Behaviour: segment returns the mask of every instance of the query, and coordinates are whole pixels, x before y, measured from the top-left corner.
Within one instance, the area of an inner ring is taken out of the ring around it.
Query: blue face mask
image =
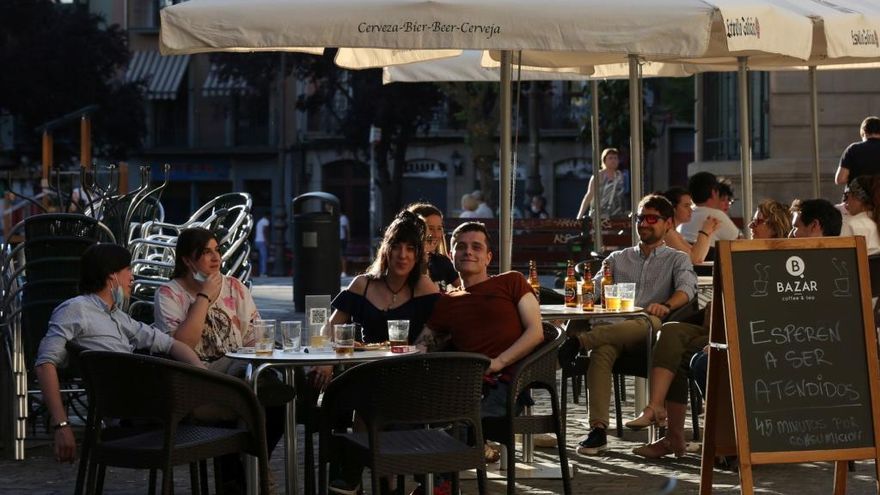
[[[117,279],[113,278],[116,282],[116,286],[113,288],[111,293],[114,305],[114,307],[118,308],[122,308],[125,302],[125,297],[124,292],[122,288]]]

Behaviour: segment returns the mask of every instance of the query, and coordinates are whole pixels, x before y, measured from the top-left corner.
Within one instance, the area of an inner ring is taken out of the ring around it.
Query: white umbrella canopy
[[[458,55],[462,49],[493,50],[496,58],[510,58],[498,52],[522,51],[524,66],[578,67],[629,61],[630,72],[634,74],[634,55],[653,60],[691,60],[704,57],[781,55],[806,60],[812,51],[812,20],[769,0],[542,0],[436,0],[429,2],[419,0],[263,0],[192,0],[161,9],[160,49],[165,55],[218,51],[251,51],[284,50],[298,51],[324,47],[338,47],[337,64],[350,68],[379,67]],[[503,82],[509,80],[509,63],[505,63],[502,72],[501,192],[500,265],[503,270],[510,267],[510,221],[509,188],[510,159],[509,96]],[[641,138],[639,129],[633,129],[633,196],[641,196]],[[630,119],[640,121],[636,113]]]
[[[494,67],[484,66],[481,62],[484,52],[476,50],[463,50],[459,56],[429,60],[407,64],[389,66],[383,68],[383,84],[398,82],[500,82],[500,64],[496,63]],[[565,69],[533,68],[525,69],[515,75],[521,80],[526,81],[559,80],[582,81],[590,80],[591,67]]]

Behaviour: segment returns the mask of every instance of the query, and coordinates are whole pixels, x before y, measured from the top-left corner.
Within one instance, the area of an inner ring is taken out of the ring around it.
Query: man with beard
[[[606,431],[609,424],[609,404],[611,392],[612,367],[622,352],[645,343],[649,332],[656,332],[671,312],[689,303],[696,294],[697,278],[688,255],[665,245],[664,238],[667,232],[674,228],[674,208],[664,196],[648,195],[639,202],[637,220],[640,241],[638,245],[611,253],[604,262],[610,264],[614,283],[636,283],[635,305],[643,308],[649,316],[650,328],[644,318],[625,319],[621,318],[592,319],[592,331],[577,332],[560,350],[560,361],[574,356],[580,348],[591,352],[587,376],[587,386],[589,393],[589,418],[591,430],[587,438],[579,443],[577,453],[584,455],[595,455],[607,448]],[[602,292],[601,281],[604,270],[598,270],[594,282],[598,293]],[[664,418],[656,418],[658,424]]]

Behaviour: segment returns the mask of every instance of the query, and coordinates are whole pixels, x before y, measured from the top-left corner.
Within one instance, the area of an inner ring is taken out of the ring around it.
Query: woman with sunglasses
[[[708,216],[701,227],[694,244],[690,244],[676,229],[669,230],[666,235],[665,241],[668,246],[686,253],[694,264],[698,264],[704,261],[711,246],[710,241],[712,235],[719,227],[719,222],[714,216]],[[691,220],[694,204],[691,196],[687,189],[680,187],[673,187],[662,194],[674,205],[674,222],[676,227]]]
[[[748,225],[751,239],[760,239],[783,238],[787,237],[791,229],[791,221],[790,217],[789,206],[771,199],[766,199],[757,206],[752,219]]]
[[[868,256],[880,253],[880,235],[877,221],[880,215],[880,181],[877,176],[868,176],[862,175],[852,180],[847,187],[844,194],[844,204],[849,216],[844,217],[840,236],[865,236],[867,251]]]
[[[437,284],[441,292],[446,292],[450,288],[458,286],[460,281],[457,273],[449,257],[444,232],[442,212],[435,206],[429,203],[415,203],[406,207],[406,210],[420,216],[427,226],[427,233],[424,246],[426,267],[427,273],[430,279]]]

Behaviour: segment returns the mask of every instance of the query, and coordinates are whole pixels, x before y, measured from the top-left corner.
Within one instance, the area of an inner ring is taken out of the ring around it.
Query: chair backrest
[[[84,351],[80,356],[83,375],[90,403],[94,403],[97,422],[106,418],[135,418],[156,420],[168,427],[175,428],[177,423],[200,406],[212,405],[233,411],[245,424],[256,442],[265,442],[265,428],[262,411],[252,390],[241,380],[219,373],[166,359],[142,355],[104,351]]]
[[[528,355],[515,364],[510,390],[513,398],[518,397],[523,390],[534,387],[548,390],[555,389],[556,378],[557,350],[566,338],[564,332],[548,322],[543,322],[544,342],[538,346]]]
[[[322,409],[329,411],[327,416],[353,410],[366,419],[368,424],[379,430],[390,424],[420,424],[468,421],[478,428],[480,421],[480,404],[483,375],[491,360],[479,354],[451,352],[442,352],[390,358],[359,365],[348,370],[332,381],[324,395]],[[339,416],[325,418],[331,421]]]

